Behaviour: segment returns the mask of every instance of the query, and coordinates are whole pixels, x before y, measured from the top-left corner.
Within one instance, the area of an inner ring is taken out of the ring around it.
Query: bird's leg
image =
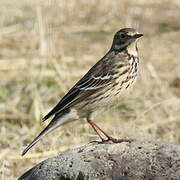
[[[104,130],[101,129],[96,123],[91,120],[88,121],[91,125],[93,127],[93,129],[95,129],[96,132],[100,137],[102,139],[102,141],[107,141],[103,139],[102,136],[99,135],[99,132],[96,130],[96,128],[99,129],[100,132],[102,132],[107,138],[110,139],[110,136],[106,132],[104,132]],[[95,127],[96,127],[96,128]]]
[[[117,139],[110,136],[105,132],[103,132],[105,131],[101,129],[96,123],[91,120],[87,120],[88,122],[92,127],[101,139],[103,141],[101,142],[111,141],[115,143],[127,142],[131,142],[134,140],[130,139]],[[99,130],[99,131],[103,133],[107,138],[107,140],[106,140],[103,138],[102,137],[97,130],[98,128]]]
[[[102,141],[102,142],[106,141],[104,139],[96,129],[95,126],[96,128],[96,124],[91,120],[87,120],[88,122],[92,127],[97,134],[100,138]]]

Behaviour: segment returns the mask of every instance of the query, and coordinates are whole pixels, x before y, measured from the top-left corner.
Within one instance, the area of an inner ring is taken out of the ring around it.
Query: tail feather
[[[39,140],[47,134],[54,130],[55,129],[62,125],[70,122],[74,120],[75,120],[72,116],[70,112],[72,110],[67,109],[65,110],[58,114],[57,113],[48,125],[47,125],[43,131],[41,131],[39,135],[28,145],[22,153],[22,156],[26,154],[30,148],[34,146]]]
[[[50,132],[55,129],[59,126],[61,126],[57,124],[55,120],[52,120],[46,127],[43,131],[41,131],[39,135],[26,147],[22,153],[22,156],[24,156],[29,150],[31,148],[43,137]]]

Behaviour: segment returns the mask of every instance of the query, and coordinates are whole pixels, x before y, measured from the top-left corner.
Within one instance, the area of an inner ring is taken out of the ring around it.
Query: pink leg
[[[117,139],[110,136],[95,123],[91,120],[87,120],[88,122],[92,127],[101,139],[103,141],[101,142],[111,141],[115,143],[127,142],[131,142],[134,140],[128,139]],[[104,134],[107,138],[107,140],[106,140],[101,136],[97,130],[97,129]]]

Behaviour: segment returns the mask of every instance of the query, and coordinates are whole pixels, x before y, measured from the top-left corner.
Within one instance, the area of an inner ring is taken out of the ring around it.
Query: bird
[[[50,122],[30,144],[26,147],[22,153],[22,156],[26,154],[41,138],[55,129],[63,125],[71,122],[77,120],[85,118],[100,138],[101,142],[110,141],[115,143],[126,142],[131,141],[127,139],[118,139],[114,138],[109,135],[93,121],[95,116],[100,112],[110,108],[117,104],[117,100],[121,96],[122,92],[126,91],[135,81],[138,74],[139,56],[137,43],[139,38],[143,36],[143,34],[138,32],[135,28],[123,28],[116,32],[113,39],[112,44],[108,52],[72,87],[69,91],[57,104],[47,115],[43,117],[43,122],[53,116],[52,120]]]

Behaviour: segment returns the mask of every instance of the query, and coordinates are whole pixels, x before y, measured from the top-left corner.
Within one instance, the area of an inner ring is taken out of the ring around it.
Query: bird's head
[[[116,33],[114,37],[112,45],[112,49],[117,51],[121,51],[125,49],[133,43],[137,41],[136,40],[142,36],[144,35],[139,33],[134,29],[132,28],[125,28],[123,29],[122,29],[117,32]]]

